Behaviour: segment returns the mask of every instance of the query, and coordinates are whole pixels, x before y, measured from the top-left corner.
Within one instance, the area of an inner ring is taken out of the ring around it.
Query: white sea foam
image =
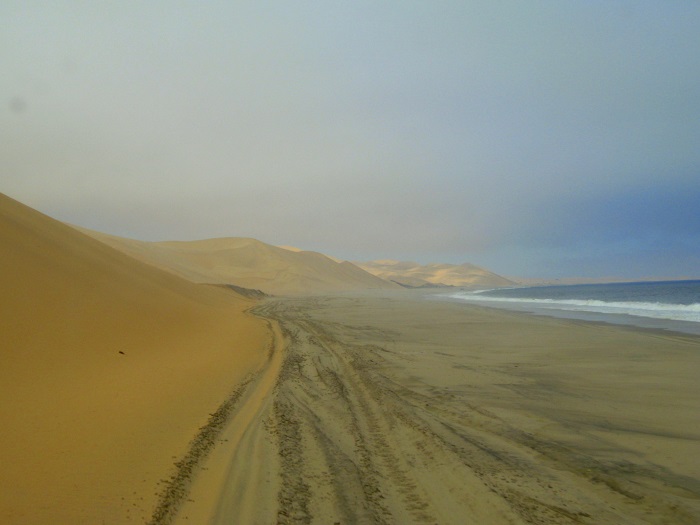
[[[690,305],[646,302],[609,302],[597,300],[549,299],[517,298],[492,297],[478,293],[454,293],[450,297],[467,301],[509,303],[524,306],[530,305],[538,308],[573,311],[579,311],[609,314],[619,314],[661,319],[695,322],[700,323],[700,303],[688,304]]]

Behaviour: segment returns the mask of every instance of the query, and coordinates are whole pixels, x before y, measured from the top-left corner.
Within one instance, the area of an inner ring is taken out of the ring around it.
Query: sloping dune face
[[[146,242],[127,239],[86,231],[90,235],[138,259],[198,283],[232,284],[243,287],[257,289],[270,294],[291,294],[372,289],[395,289],[397,285],[369,273],[348,262],[338,262],[320,253],[276,247],[251,238],[222,238],[193,241]]]
[[[516,283],[487,270],[468,263],[457,265],[438,263],[423,265],[413,262],[406,262],[391,260],[379,260],[355,264],[366,271],[382,278],[413,287],[432,286],[457,286],[461,287],[502,286],[509,286]]]
[[[263,363],[269,335],[263,322],[243,312],[253,304],[225,289],[196,285],[142,263],[0,194],[0,306],[0,466],[0,523],[103,523],[145,522],[154,508],[159,481],[171,475],[174,461],[184,453],[191,438],[236,385]]]

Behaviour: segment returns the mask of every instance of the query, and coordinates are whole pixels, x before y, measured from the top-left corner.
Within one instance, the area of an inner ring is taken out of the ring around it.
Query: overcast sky
[[[138,1],[1,1],[0,6],[0,191],[56,218],[109,233],[146,240],[249,236],[269,243],[293,245],[353,260],[390,258],[423,262],[473,262],[501,274],[526,277],[597,276],[700,276],[700,1],[493,1]]]

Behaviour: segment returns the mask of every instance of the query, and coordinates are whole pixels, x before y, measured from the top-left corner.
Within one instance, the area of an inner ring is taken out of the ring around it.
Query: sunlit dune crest
[[[295,252],[299,252],[306,251],[302,249],[297,247],[285,245],[279,245],[278,247],[290,251]]]
[[[173,273],[197,283],[232,284],[247,288],[257,289],[270,294],[286,294],[357,290],[362,289],[395,289],[397,285],[371,274],[349,262],[338,262],[327,256],[316,252],[289,249],[270,245],[254,239],[234,237],[189,241],[146,242],[117,237],[87,230],[82,230],[97,239],[142,261]]]
[[[506,278],[474,265],[468,263],[457,265],[438,263],[423,265],[413,262],[407,262],[385,259],[366,262],[356,262],[355,264],[368,272],[385,279],[410,287],[450,286],[465,287],[485,287],[512,286],[514,282]]]

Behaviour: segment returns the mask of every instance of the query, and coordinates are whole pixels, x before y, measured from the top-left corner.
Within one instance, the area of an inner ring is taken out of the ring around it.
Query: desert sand
[[[548,318],[448,302],[429,301],[414,292],[355,296],[269,299],[255,310],[278,327],[269,364],[236,408],[218,447],[203,464],[174,523],[422,523],[461,524],[574,523],[617,524],[660,523],[688,524],[700,522],[700,422],[700,339],[691,336]]]
[[[325,285],[362,288],[377,281],[346,277],[330,259],[242,240],[214,240],[153,249],[136,241],[131,250],[150,252],[148,264],[0,195],[0,277],[3,291],[0,327],[0,522],[9,524],[142,523],[320,523],[520,524],[525,523],[692,524],[700,521],[700,337],[535,316],[436,299],[425,292],[405,289],[319,294]],[[284,262],[296,270],[259,278],[288,286],[296,295],[250,299],[225,286],[193,283],[173,274],[223,278],[233,252],[250,256],[246,268],[269,270],[281,262],[277,250],[304,257]],[[320,284],[311,277],[330,268]]]
[[[323,254],[291,247],[279,247],[267,244],[255,239],[235,237],[187,241],[146,242],[109,235],[85,229],[80,229],[85,233],[143,262],[174,274],[196,283],[231,284],[246,288],[259,290],[269,294],[305,294],[335,292],[362,289],[398,289],[399,285],[375,276],[349,262],[341,261]]]
[[[221,403],[250,375],[263,365],[271,338],[266,323],[244,312],[254,303],[228,290],[196,285],[145,265],[0,194],[0,306],[0,523],[15,524],[143,523],[152,516],[165,480],[176,470],[172,464],[188,450],[189,443]]]
[[[407,287],[420,287],[451,286],[473,288],[513,286],[516,282],[469,263],[458,265],[453,264],[437,263],[422,265],[417,263],[384,259],[366,262],[355,262],[356,265],[371,274]]]

